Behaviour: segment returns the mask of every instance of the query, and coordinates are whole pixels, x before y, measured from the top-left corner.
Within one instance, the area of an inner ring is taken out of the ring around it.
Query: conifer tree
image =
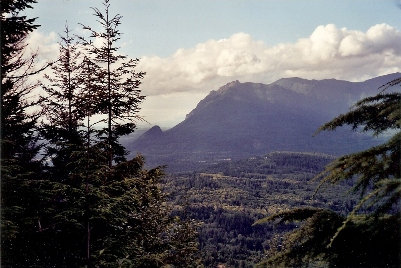
[[[35,142],[33,130],[37,119],[37,115],[30,115],[26,113],[26,109],[36,104],[28,100],[27,96],[31,94],[36,85],[27,83],[27,78],[40,70],[36,69],[35,63],[37,56],[26,52],[26,36],[39,26],[34,24],[35,19],[29,19],[22,15],[23,10],[27,8],[31,8],[36,1],[32,0],[19,1],[11,0],[6,0],[1,2],[1,12],[0,16],[1,20],[1,156],[3,172],[11,163],[17,163],[22,166],[28,166],[36,153]]]
[[[36,195],[35,190],[30,187],[29,182],[35,179],[40,172],[41,164],[35,158],[40,148],[36,143],[38,138],[35,131],[38,114],[27,114],[27,109],[37,104],[35,101],[30,101],[29,96],[37,85],[28,83],[28,78],[42,70],[36,66],[36,54],[31,54],[26,50],[27,45],[26,41],[28,34],[38,27],[35,23],[35,19],[27,18],[23,13],[25,9],[29,9],[37,1],[31,0],[6,0],[0,2],[1,61],[1,163],[1,261],[4,266],[8,265],[8,260],[14,260],[30,253],[31,248],[26,248],[23,239],[30,239],[28,229],[34,228],[37,219],[36,210],[31,208]]]
[[[83,130],[85,117],[89,121],[94,103],[90,95],[85,93],[90,86],[94,83],[89,75],[83,72],[88,72],[87,68],[83,68],[84,61],[78,46],[70,32],[68,26],[65,27],[64,35],[60,36],[58,60],[54,63],[51,69],[52,72],[44,76],[46,82],[41,84],[47,95],[43,97],[42,106],[46,120],[42,125],[41,133],[47,141],[46,152],[48,160],[51,164],[48,168],[49,172],[47,180],[40,182],[43,202],[46,209],[41,212],[42,224],[46,234],[42,237],[44,244],[55,246],[48,241],[53,240],[61,251],[55,251],[51,247],[47,251],[50,255],[60,257],[65,252],[63,259],[67,259],[71,263],[81,263],[84,258],[83,243],[69,243],[77,240],[76,235],[90,239],[89,233],[88,206],[88,192],[89,178],[93,169],[89,163],[90,137],[90,131],[86,136]],[[57,227],[63,233],[70,233],[73,239],[63,237],[64,242],[60,240],[60,235],[55,234],[49,226]],[[86,230],[77,226],[74,222],[87,226]],[[54,202],[54,198],[63,200],[63,204]],[[49,263],[58,263],[56,259],[49,258]],[[45,264],[44,258],[38,258],[39,263]]]
[[[378,135],[391,133],[392,137],[382,144],[364,151],[342,156],[327,166],[323,172],[316,177],[322,181],[321,186],[326,183],[334,184],[348,180],[354,181],[353,191],[360,194],[360,200],[351,213],[345,216],[329,210],[313,208],[300,208],[280,213],[259,221],[259,223],[271,221],[288,222],[299,221],[303,222],[300,227],[287,234],[283,242],[285,246],[283,250],[274,252],[268,260],[260,266],[282,265],[287,266],[311,266],[384,267],[399,267],[401,260],[400,232],[401,220],[399,216],[401,212],[401,94],[397,88],[401,83],[401,78],[391,81],[383,86],[378,95],[363,99],[354,105],[350,112],[339,116],[321,127],[320,130],[333,130],[344,125],[351,125],[353,129]]]
[[[48,95],[42,98],[42,103],[43,113],[46,117],[46,121],[42,125],[42,129],[41,133],[50,144],[46,147],[48,159],[52,163],[51,168],[53,177],[58,177],[59,181],[67,179],[70,173],[75,169],[77,165],[74,152],[82,150],[84,140],[79,129],[82,125],[82,121],[85,115],[82,105],[81,88],[79,78],[81,54],[78,49],[77,45],[70,33],[68,26],[65,27],[64,36],[60,36],[61,40],[59,43],[59,56],[57,60],[51,67],[51,73],[44,76],[46,83],[42,83],[42,87]]]
[[[47,76],[48,82],[44,87],[49,95],[42,102],[48,123],[42,129],[42,133],[48,140],[47,148],[50,153],[53,166],[45,170],[34,158],[38,151],[33,134],[37,118],[25,114],[25,109],[31,105],[25,98],[32,88],[22,83],[26,77],[37,72],[34,68],[34,54],[27,59],[23,57],[25,46],[23,42],[27,34],[35,28],[34,21],[18,14],[36,1],[6,1],[1,1],[2,11],[2,100],[2,197],[2,264],[7,267],[161,267],[169,264],[186,265],[196,258],[196,232],[190,222],[183,222],[171,217],[158,183],[163,174],[160,168],[145,171],[143,158],[139,156],[130,161],[123,162],[124,148],[118,144],[118,136],[132,132],[139,104],[143,99],[138,88],[144,73],[136,73],[132,70],[138,62],[117,54],[117,48],[113,46],[120,36],[116,28],[121,17],[117,16],[110,20],[105,17],[107,35],[92,35],[107,40],[105,48],[92,47],[92,57],[82,56],[82,62],[67,28],[62,40],[59,59],[52,68],[53,74]],[[107,114],[107,127],[99,131],[94,127],[97,123],[93,117],[98,114]],[[108,1],[104,1],[106,9],[108,15]],[[97,16],[102,16],[98,10],[94,9]],[[112,157],[118,164],[112,166]],[[96,56],[95,51],[106,53]],[[183,263],[176,263],[177,258]]]
[[[158,183],[163,174],[160,168],[145,171],[143,158],[137,157],[130,161],[122,161],[126,149],[117,143],[118,136],[132,132],[142,96],[137,88],[144,73],[137,74],[133,70],[138,60],[130,60],[115,53],[118,49],[112,46],[120,34],[113,27],[118,26],[120,17],[116,16],[110,22],[105,15],[108,35],[92,35],[106,40],[107,47],[98,48],[87,42],[85,46],[90,46],[89,53],[79,58],[67,31],[60,48],[60,58],[53,68],[54,75],[47,77],[51,84],[46,87],[49,97],[46,101],[46,107],[49,120],[53,124],[44,128],[44,134],[50,141],[54,165],[47,180],[39,181],[43,209],[40,213],[41,230],[36,242],[44,245],[31,262],[43,266],[81,266],[108,267],[119,266],[142,267],[157,267],[174,262],[174,256],[183,255],[181,258],[186,261],[195,259],[196,251],[196,234],[190,223],[183,224],[169,216],[169,210],[164,201],[164,197],[159,188]],[[95,117],[100,114],[106,114],[106,128],[100,130],[96,127],[99,122]],[[110,149],[113,149],[114,159],[118,164],[111,166]],[[188,231],[188,236],[179,236],[180,229]],[[108,1],[105,1],[106,12],[108,15]],[[179,254],[170,249],[174,248],[180,249]],[[93,54],[102,51],[106,56]],[[97,15],[102,15],[98,10],[94,9]]]
[[[140,59],[131,59],[126,56],[119,53],[119,48],[117,43],[120,38],[121,34],[118,28],[121,23],[122,16],[118,14],[113,16],[110,13],[110,0],[103,0],[104,10],[103,12],[96,8],[92,8],[102,29],[101,31],[97,31],[88,26],[83,26],[84,29],[89,30],[91,41],[81,38],[88,48],[88,52],[101,69],[101,86],[96,93],[99,97],[98,109],[100,113],[106,116],[106,126],[103,131],[102,136],[107,146],[108,162],[108,167],[112,166],[113,160],[119,162],[125,160],[126,150],[117,142],[120,136],[129,134],[133,132],[135,127],[135,122],[138,118],[139,105],[144,99],[139,88],[142,79],[146,73],[134,71]],[[100,46],[94,41],[101,41]]]
[[[82,111],[84,116],[84,120],[83,125],[86,130],[85,137],[87,150],[91,145],[91,135],[96,133],[94,128],[99,121],[94,121],[92,117],[97,113],[98,109],[97,104],[101,101],[97,98],[101,97],[95,92],[100,88],[99,77],[101,74],[97,73],[99,67],[91,60],[85,55],[80,65],[79,77],[78,78],[81,90],[80,101]]]
[[[49,85],[42,85],[48,95],[46,106],[47,117],[51,124],[64,128],[70,134],[78,128],[77,122],[83,117],[79,106],[79,88],[77,76],[79,68],[79,60],[80,54],[74,41],[74,39],[71,35],[67,24],[64,32],[65,36],[60,36],[61,40],[59,43],[59,56],[57,62],[52,67],[52,75],[45,74],[45,78],[49,81]]]
[[[161,168],[147,170],[143,169],[144,159],[139,156],[131,160],[121,163],[113,167],[109,174],[104,174],[107,180],[101,188],[102,197],[97,206],[92,206],[91,221],[93,225],[92,233],[94,241],[91,249],[93,262],[105,267],[118,264],[123,267],[161,267],[174,264],[184,267],[190,267],[191,261],[196,260],[197,250],[195,225],[190,222],[181,223],[178,219],[172,218],[168,207],[165,202],[165,198],[158,185],[164,174]],[[186,235],[181,234],[186,231]]]

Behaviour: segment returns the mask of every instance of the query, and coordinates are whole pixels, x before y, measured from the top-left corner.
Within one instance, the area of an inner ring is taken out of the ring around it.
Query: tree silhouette
[[[45,120],[42,124],[41,129],[41,133],[48,143],[46,147],[47,159],[51,164],[50,169],[54,178],[57,177],[59,181],[66,180],[70,173],[74,172],[78,164],[74,152],[82,150],[84,141],[79,129],[83,124],[83,119],[85,115],[83,107],[82,88],[79,78],[81,68],[80,63],[82,55],[67,26],[65,28],[64,35],[60,36],[59,49],[59,55],[57,60],[51,67],[51,72],[44,75],[45,81],[40,84],[47,95],[41,97],[42,114],[45,116]]]
[[[23,14],[25,10],[31,8],[36,1],[32,0],[5,0],[0,3],[1,43],[1,162],[1,218],[2,229],[1,233],[2,263],[5,265],[31,252],[29,248],[24,247],[23,239],[30,239],[29,232],[37,226],[36,210],[32,208],[37,191],[31,188],[30,182],[37,179],[36,174],[41,172],[40,161],[35,158],[41,147],[37,144],[38,136],[35,127],[39,114],[26,112],[28,109],[38,104],[36,100],[32,100],[31,95],[37,84],[28,82],[28,79],[46,67],[38,68],[36,64],[37,55],[29,53],[26,48],[28,44],[26,41],[28,34],[38,27],[35,23],[35,19],[28,18]]]
[[[119,144],[118,139],[120,136],[129,134],[133,132],[135,128],[135,121],[139,118],[138,113],[139,109],[139,105],[144,99],[139,88],[141,81],[145,74],[144,72],[136,72],[135,69],[140,59],[131,59],[126,56],[119,53],[119,48],[116,44],[120,38],[121,34],[117,27],[121,24],[122,16],[118,14],[111,17],[109,9],[110,5],[108,0],[103,1],[104,8],[103,12],[96,8],[92,8],[103,31],[97,31],[87,25],[82,27],[90,32],[90,42],[84,38],[80,38],[88,48],[88,52],[93,61],[97,63],[100,69],[98,73],[100,85],[96,93],[99,95],[98,112],[106,116],[106,126],[103,131],[103,138],[107,144],[108,162],[108,167],[112,166],[113,160],[119,162],[123,161],[126,153],[125,149]]]

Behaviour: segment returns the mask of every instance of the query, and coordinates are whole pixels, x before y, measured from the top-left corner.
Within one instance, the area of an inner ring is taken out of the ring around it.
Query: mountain
[[[185,120],[174,127],[163,132],[158,126],[152,128],[130,144],[128,148],[132,153],[140,152],[145,156],[150,164],[167,164],[171,166],[186,166],[190,168],[193,163],[207,163],[230,159],[236,159],[278,151],[318,152],[338,155],[364,149],[379,142],[367,136],[344,128],[331,132],[326,132],[313,136],[319,126],[341,113],[345,113],[353,103],[366,96],[377,94],[378,87],[399,76],[399,73],[379,77],[362,82],[351,82],[333,79],[319,80],[309,80],[298,78],[285,78],[270,84],[230,82],[216,91],[212,91],[187,115]]]

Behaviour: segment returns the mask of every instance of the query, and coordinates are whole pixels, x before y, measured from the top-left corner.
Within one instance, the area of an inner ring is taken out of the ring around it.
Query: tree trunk
[[[87,253],[86,251],[87,255],[87,266],[90,267],[90,223],[88,218],[87,225]]]
[[[111,83],[111,74],[110,69],[111,61],[111,57],[110,52],[111,54],[110,39],[110,34],[108,31],[107,40],[107,47],[108,45],[107,53],[107,65],[108,71],[107,69],[108,79],[107,83],[108,91],[108,165],[110,169],[112,166],[113,155],[112,148],[112,114]],[[108,10],[107,8],[106,13],[107,28],[109,28],[109,17]]]

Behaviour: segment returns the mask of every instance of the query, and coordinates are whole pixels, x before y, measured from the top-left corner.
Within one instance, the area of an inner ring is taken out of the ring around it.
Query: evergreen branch
[[[330,240],[330,242],[327,247],[329,248],[332,247],[333,243],[339,235],[346,227],[349,222],[353,219],[357,211],[359,211],[364,204],[369,200],[379,193],[382,189],[379,188],[374,191],[373,191],[360,200],[359,202],[347,217],[345,221],[343,223],[337,230],[333,237]]]
[[[381,92],[378,94],[381,94],[389,88],[394,86],[397,85],[401,84],[401,78],[396,78],[398,79],[395,79],[379,87],[380,90],[381,88]]]
[[[280,212],[276,214],[269,216],[256,221],[253,225],[253,226],[267,223],[267,222],[271,222],[276,220],[279,219],[279,223],[288,222],[298,221],[302,221],[313,216],[316,213],[323,211],[325,211],[325,209],[316,208],[312,207],[307,207],[305,208],[297,208],[286,211]]]

